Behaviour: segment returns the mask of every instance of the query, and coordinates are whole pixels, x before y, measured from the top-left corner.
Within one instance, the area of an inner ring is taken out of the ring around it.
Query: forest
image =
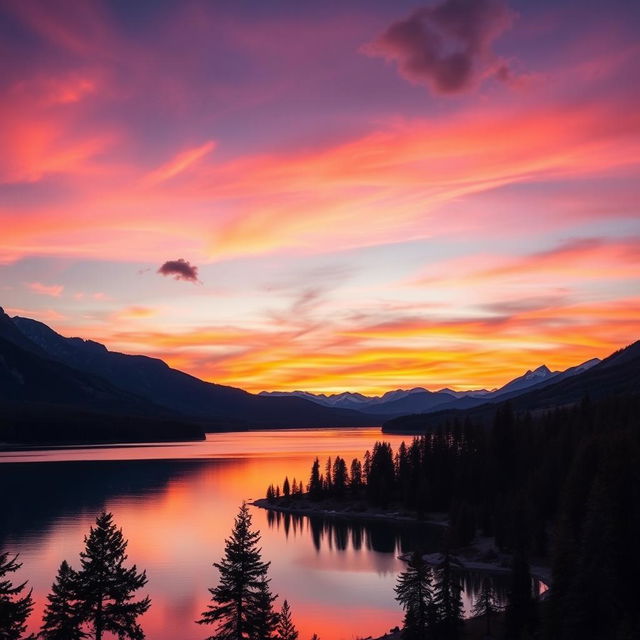
[[[514,564],[527,565],[533,556],[552,566],[552,579],[547,597],[540,604],[540,616],[520,630],[548,640],[614,640],[639,637],[640,627],[638,575],[640,562],[635,551],[640,535],[640,433],[638,426],[640,399],[634,393],[591,401],[587,396],[579,404],[538,413],[516,412],[508,401],[498,407],[490,427],[453,421],[415,438],[408,446],[404,442],[395,452],[387,442],[379,442],[360,459],[349,462],[338,456],[322,465],[315,459],[307,484],[286,478],[281,486],[267,488],[267,500],[285,505],[292,495],[313,502],[362,503],[381,510],[402,510],[420,520],[434,513],[448,513],[447,547],[454,548],[471,544],[477,535],[492,536],[499,548],[512,554]]]

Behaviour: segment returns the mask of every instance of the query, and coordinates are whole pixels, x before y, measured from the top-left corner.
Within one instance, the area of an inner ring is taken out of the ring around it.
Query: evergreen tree
[[[518,640],[522,635],[533,632],[537,626],[537,608],[532,592],[532,582],[529,565],[523,552],[519,551],[514,556],[512,566],[505,621],[506,640]]]
[[[267,574],[270,563],[262,561],[259,547],[260,533],[251,529],[251,517],[247,505],[243,503],[235,520],[231,536],[225,540],[225,553],[220,562],[213,565],[220,573],[219,584],[214,588],[209,589],[212,601],[198,622],[200,624],[217,624],[217,630],[210,640],[259,640],[259,633],[266,633],[269,638],[275,629],[276,617],[271,618],[273,597],[269,592]]]
[[[394,487],[395,474],[395,470],[391,445],[386,442],[377,442],[374,446],[370,464],[370,469],[367,481],[367,495],[373,504],[379,506],[386,506],[391,499]]]
[[[481,591],[473,606],[473,615],[480,617],[484,617],[486,622],[486,635],[491,636],[491,619],[500,611],[500,607],[497,601],[497,597],[489,579],[484,578]]]
[[[276,627],[277,640],[297,640],[299,634],[292,620],[290,607],[286,599],[284,601],[278,619],[277,629]]]
[[[343,498],[345,494],[348,482],[348,473],[346,464],[344,459],[338,456],[337,456],[333,465],[333,490],[337,498]]]
[[[362,465],[359,460],[354,458],[351,463],[350,470],[350,478],[349,487],[352,494],[357,495],[362,487],[363,485],[363,474]]]
[[[422,640],[428,637],[429,632],[433,630],[434,622],[434,615],[431,576],[431,570],[424,560],[420,551],[414,551],[409,560],[407,569],[399,577],[395,588],[396,598],[405,611],[405,617],[402,637],[406,640]]]
[[[443,560],[437,568],[437,576],[433,592],[433,601],[437,614],[437,638],[443,640],[459,640],[463,623],[463,606],[461,593],[462,589],[454,574],[453,560],[448,550],[444,556]]]
[[[269,585],[270,580],[264,575],[261,579],[254,597],[253,596],[250,619],[252,630],[249,636],[252,640],[276,640],[274,635],[278,622],[278,615],[273,609],[273,602],[276,600],[277,596],[272,595]]]
[[[14,586],[11,580],[5,576],[15,572],[23,565],[17,561],[18,555],[10,558],[8,552],[0,553],[0,639],[5,640],[19,640],[26,629],[26,621],[32,610],[33,606],[31,591],[23,595],[27,582]]]
[[[322,496],[323,491],[322,480],[320,474],[320,466],[319,459],[316,457],[313,463],[308,488],[309,497],[313,500],[319,500]]]
[[[130,568],[125,568],[127,542],[124,538],[121,530],[114,524],[112,514],[104,512],[97,517],[95,527],[91,527],[89,534],[85,538],[85,550],[80,554],[81,568],[76,577],[77,595],[82,618],[89,626],[95,640],[100,640],[105,632],[113,633],[121,639],[142,640],[145,634],[136,619],[150,608],[150,601],[148,597],[137,601],[133,601],[133,593],[145,585],[147,581],[146,572],[138,573],[135,564]]]
[[[43,640],[81,640],[89,635],[82,630],[82,617],[81,604],[78,600],[78,575],[65,560],[61,563],[56,580],[52,586],[52,592],[47,596],[48,602],[45,609],[43,625],[39,637]]]
[[[329,456],[325,465],[325,476],[324,487],[325,491],[328,495],[332,495],[333,491],[333,469],[332,460]]]
[[[363,481],[366,484],[368,484],[371,471],[371,454],[369,450],[366,450],[363,459],[362,467]]]
[[[289,496],[291,492],[291,489],[288,477],[285,477],[283,484],[282,492],[284,496]]]

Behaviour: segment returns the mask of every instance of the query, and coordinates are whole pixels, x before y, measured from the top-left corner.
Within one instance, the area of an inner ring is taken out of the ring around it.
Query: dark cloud
[[[396,63],[401,74],[411,82],[427,86],[436,94],[450,94],[462,92],[471,88],[490,76],[509,83],[514,77],[506,62],[495,55],[492,50],[492,45],[496,38],[511,26],[515,16],[504,0],[445,0],[438,4],[418,9],[405,19],[395,22],[378,38],[362,49],[369,55],[383,57]]]
[[[164,276],[172,276],[177,280],[183,280],[196,283],[199,282],[198,275],[198,267],[181,258],[180,259],[168,261],[161,265],[157,272],[158,273]]]

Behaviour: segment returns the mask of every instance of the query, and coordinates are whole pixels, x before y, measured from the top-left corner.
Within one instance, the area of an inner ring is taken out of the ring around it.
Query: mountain
[[[0,441],[28,443],[59,442],[178,440],[202,439],[204,433],[199,426],[137,396],[117,388],[102,378],[85,373],[48,358],[40,348],[15,332],[0,308]]]
[[[524,392],[514,391],[501,394],[496,401],[462,409],[454,406],[444,407],[435,412],[409,415],[394,418],[383,424],[383,432],[418,432],[437,427],[454,420],[463,421],[470,420],[475,423],[490,424],[499,406],[508,401],[516,412],[531,412],[535,413],[576,404],[587,399],[597,400],[619,395],[630,394],[640,395],[640,340],[599,362],[590,361],[554,376],[546,383],[534,385]]]
[[[492,391],[485,390],[456,391],[446,388],[436,391],[430,391],[421,387],[404,390],[400,389],[388,392],[381,396],[367,396],[357,393],[345,393],[329,395],[311,393],[302,391],[286,392],[260,392],[263,397],[302,397],[322,405],[355,409],[379,416],[399,416],[411,413],[425,413],[447,409],[466,409],[489,402],[497,402],[535,387],[538,388],[584,371],[598,363],[599,359],[594,359],[580,365],[561,371],[552,371],[544,365],[529,371],[509,382],[500,388]]]
[[[232,387],[206,382],[170,367],[161,360],[139,355],[129,355],[110,351],[103,345],[94,341],[63,337],[45,324],[28,318],[16,317],[10,320],[23,337],[51,359],[92,376],[97,376],[117,388],[144,399],[177,414],[205,422],[205,429],[217,430],[221,428],[232,429],[255,427],[368,426],[381,423],[379,419],[356,411],[321,406],[304,398],[292,397],[263,397]]]
[[[523,375],[514,379],[497,390],[493,395],[496,396],[513,391],[521,390],[549,380],[560,374],[560,371],[551,371],[545,364],[533,370],[529,370]]]

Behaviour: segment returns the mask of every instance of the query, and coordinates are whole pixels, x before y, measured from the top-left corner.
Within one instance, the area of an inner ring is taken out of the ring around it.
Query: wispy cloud
[[[39,282],[31,282],[27,283],[27,287],[33,292],[39,295],[43,295],[53,297],[60,297],[64,290],[64,285],[46,285]]]

